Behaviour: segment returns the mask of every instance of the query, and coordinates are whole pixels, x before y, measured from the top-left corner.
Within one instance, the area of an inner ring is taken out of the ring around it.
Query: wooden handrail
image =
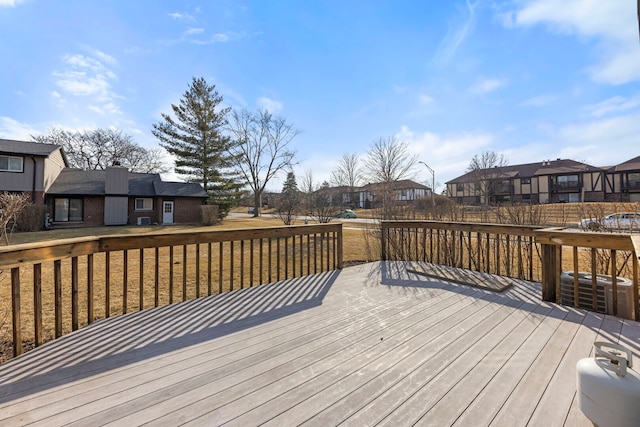
[[[182,300],[203,295],[201,287],[206,283],[206,294],[211,296],[213,283],[218,283],[218,292],[268,283],[276,279],[298,277],[311,272],[319,272],[342,268],[342,223],[210,231],[192,231],[184,230],[144,234],[92,236],[0,247],[0,270],[10,271],[12,297],[11,312],[14,355],[22,354],[22,328],[33,318],[34,342],[39,346],[43,341],[43,323],[56,338],[95,320],[94,307],[105,317],[126,313],[135,301],[127,297],[129,292],[138,292],[137,306],[139,310],[175,301],[174,291],[181,292]],[[33,317],[22,318],[22,303],[25,295],[30,299],[23,284],[30,273],[33,283]],[[48,322],[43,315],[43,294],[53,301],[54,314],[46,311]],[[96,288],[103,292],[104,308],[96,301],[94,281],[104,284]],[[168,287],[168,301],[160,301],[160,287]],[[96,271],[94,257],[99,254],[104,267],[101,271]],[[131,269],[137,263],[137,284],[129,283],[129,273],[136,274],[136,269]],[[169,271],[160,276],[160,263],[166,263]],[[81,305],[86,305],[86,317],[80,314]],[[211,256],[215,251],[218,263]],[[200,279],[202,274],[208,275],[205,280]],[[181,264],[181,268],[174,268],[174,264]],[[174,274],[182,280],[178,284]]]

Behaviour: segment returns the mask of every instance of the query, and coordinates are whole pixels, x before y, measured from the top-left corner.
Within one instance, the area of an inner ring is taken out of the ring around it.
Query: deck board
[[[27,425],[31,423],[51,425],[218,425],[357,425],[588,425],[575,402],[575,362],[590,355],[595,338],[619,342],[640,354],[640,324],[540,301],[539,285],[516,280],[502,294],[407,272],[405,262],[373,263],[158,308],[101,321],[0,365],[0,425]]]

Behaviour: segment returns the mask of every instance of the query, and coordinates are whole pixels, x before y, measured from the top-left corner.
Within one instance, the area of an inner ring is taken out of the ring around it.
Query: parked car
[[[346,209],[335,216],[338,218],[357,218],[357,214],[355,212],[350,209]]]
[[[248,210],[248,214],[255,214],[255,208],[253,207],[249,207]]]
[[[594,218],[582,219],[579,223],[580,228],[593,231],[640,231],[640,212],[621,212],[608,215],[602,218]]]

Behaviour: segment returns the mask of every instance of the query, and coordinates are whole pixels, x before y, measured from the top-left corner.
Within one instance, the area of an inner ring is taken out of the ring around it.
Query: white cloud
[[[636,2],[628,0],[613,0],[609,1],[595,0],[531,0],[519,3],[521,7],[506,14],[506,27],[519,27],[545,25],[553,32],[578,36],[582,41],[592,39],[596,41],[594,52],[597,59],[587,70],[594,81],[615,85],[640,80],[640,56],[637,52],[638,32]]]
[[[199,34],[204,32],[206,30],[203,28],[189,28],[185,31],[185,35]]]
[[[640,112],[635,112],[630,114],[581,123],[570,124],[560,129],[559,135],[563,142],[564,150],[569,153],[576,153],[575,157],[585,159],[590,163],[598,166],[618,163],[638,155],[638,135],[640,135]],[[621,160],[620,156],[629,157]]]
[[[0,116],[0,137],[7,139],[30,141],[32,135],[38,134],[40,132],[28,124],[19,122],[17,120],[4,116]]]
[[[0,7],[14,7],[19,4],[23,2],[25,0],[0,0]]]
[[[440,43],[436,52],[431,62],[439,66],[446,66],[455,54],[458,49],[473,30],[476,22],[475,9],[477,3],[472,4],[467,0],[466,3],[466,8],[460,8],[456,17],[448,22],[448,31]]]
[[[480,79],[475,85],[470,88],[471,92],[475,94],[485,94],[494,91],[507,84],[506,80],[497,79],[493,78],[494,79]]]
[[[281,112],[283,108],[283,104],[280,102],[267,97],[260,97],[257,102],[258,106],[272,113],[277,113]]]
[[[601,117],[613,113],[617,113],[630,110],[640,106],[640,95],[637,95],[631,98],[627,98],[620,96],[615,96],[604,101],[598,103],[585,106],[584,109],[587,113],[589,115],[593,117]]]
[[[205,45],[210,44],[227,42],[232,40],[236,40],[245,37],[245,35],[241,33],[235,33],[229,32],[231,33],[217,33],[205,39],[195,39],[190,42],[194,44]]]
[[[179,20],[186,20],[193,21],[194,19],[195,18],[191,15],[187,13],[186,13],[175,12],[167,14],[167,15],[174,19]]]
[[[105,64],[117,64],[117,60],[111,56],[97,49],[85,48],[92,55],[72,54],[67,54],[62,57],[63,69],[52,73],[61,92],[53,91],[52,96],[60,101],[58,105],[70,101],[64,95],[75,97],[87,97],[91,99],[91,105],[83,107],[100,114],[121,114],[120,110],[114,100],[121,98],[112,88],[112,83],[117,80],[117,75]],[[76,99],[79,103],[84,102]]]
[[[540,96],[535,96],[528,99],[519,104],[520,106],[541,107],[546,106],[554,102],[558,97],[554,95],[538,95]]]
[[[424,105],[430,105],[434,103],[434,98],[424,93],[419,95],[419,102]]]
[[[418,155],[419,159],[428,164],[435,172],[436,187],[437,191],[441,190],[445,182],[463,174],[473,155],[489,148],[495,139],[493,135],[485,132],[469,132],[441,135],[431,132],[415,133],[406,126],[402,126],[400,130],[395,136],[399,140],[407,143],[411,153]],[[421,170],[417,179],[423,182],[431,181]]]

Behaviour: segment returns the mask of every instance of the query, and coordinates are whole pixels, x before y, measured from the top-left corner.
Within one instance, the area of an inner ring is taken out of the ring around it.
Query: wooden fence
[[[23,353],[23,340],[28,339],[36,347],[46,339],[55,338],[101,318],[241,288],[342,268],[342,224],[311,225],[202,232],[179,231],[167,233],[76,238],[31,244],[0,247],[0,270],[10,273],[11,298],[10,319],[14,357]]]

